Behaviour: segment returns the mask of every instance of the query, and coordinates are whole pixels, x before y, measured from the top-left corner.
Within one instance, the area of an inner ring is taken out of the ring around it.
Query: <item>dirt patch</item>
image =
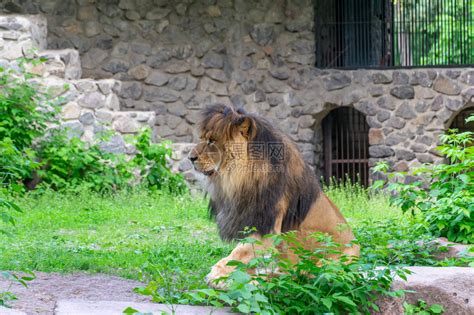
[[[79,299],[95,301],[102,300],[107,300],[137,302],[149,302],[150,298],[134,293],[133,289],[138,286],[143,286],[144,284],[137,281],[129,280],[113,276],[101,274],[94,274],[78,273],[70,274],[48,273],[36,272],[36,279],[28,283],[28,289],[19,284],[14,283],[9,290],[17,296],[18,300],[11,303],[14,309],[23,311],[29,314],[53,314],[57,299]],[[3,279],[0,279],[0,291],[4,291],[8,289],[11,283]]]

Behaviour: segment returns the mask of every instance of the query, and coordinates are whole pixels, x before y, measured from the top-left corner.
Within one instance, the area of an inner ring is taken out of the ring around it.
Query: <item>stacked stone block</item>
[[[370,165],[382,159],[389,161],[395,170],[405,170],[417,164],[442,161],[434,149],[438,141],[438,135],[446,129],[456,114],[467,106],[473,105],[473,69],[439,69],[361,70],[341,71],[315,68],[313,5],[311,0],[180,0],[176,1],[158,0],[149,1],[135,0],[43,0],[11,0],[1,8],[4,12],[43,13],[48,19],[48,49],[73,49],[79,52],[82,62],[82,76],[98,79],[114,79],[121,82],[122,88],[117,94],[119,111],[150,111],[155,113],[154,127],[157,140],[165,138],[180,143],[196,141],[195,125],[199,118],[198,109],[215,102],[221,102],[261,113],[294,139],[300,147],[306,160],[318,171],[322,168],[322,141],[321,120],[333,109],[339,106],[351,106],[365,114],[369,125]]]
[[[119,99],[117,95],[120,91],[121,85],[119,81],[112,79],[95,80],[91,79],[80,79],[82,73],[78,51],[69,49],[61,50],[45,50],[46,28],[46,20],[39,16],[8,16],[0,16],[0,65],[4,68],[18,68],[18,58],[25,57],[41,57],[47,60],[37,65],[27,65],[27,71],[38,76],[30,80],[39,84],[42,90],[58,101],[61,106],[61,126],[68,129],[71,136],[75,136],[89,142],[97,141],[102,131],[109,130],[116,132],[109,141],[102,142],[101,146],[108,151],[118,153],[133,153],[133,148],[125,143],[123,136],[127,134],[136,134],[146,126],[153,127],[156,113],[149,111],[120,111]]]

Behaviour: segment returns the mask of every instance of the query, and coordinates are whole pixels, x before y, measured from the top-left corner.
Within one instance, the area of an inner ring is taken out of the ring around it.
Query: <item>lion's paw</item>
[[[226,283],[225,279],[220,279],[227,276],[236,268],[232,266],[227,266],[227,261],[222,262],[222,260],[215,265],[212,268],[210,272],[206,277],[205,279],[208,285],[216,289],[225,289],[226,287]]]

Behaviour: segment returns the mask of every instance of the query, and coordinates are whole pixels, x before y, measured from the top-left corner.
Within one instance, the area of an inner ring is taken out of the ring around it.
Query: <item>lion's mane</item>
[[[247,147],[248,155],[251,146],[278,144],[282,146],[283,152],[283,159],[267,154],[263,160],[254,161],[248,160],[245,170],[228,168],[216,176],[209,179],[210,212],[216,219],[222,240],[231,240],[243,237],[241,232],[247,227],[255,227],[258,234],[263,235],[274,232],[274,228],[278,217],[283,217],[281,231],[285,232],[296,229],[305,218],[311,206],[318,197],[320,190],[319,184],[313,171],[303,159],[295,143],[288,137],[274,128],[269,121],[255,114],[250,114],[241,109],[237,110],[226,105],[218,104],[203,109],[200,131],[205,133],[210,132],[221,137],[226,142],[231,139],[233,129],[241,123],[243,119],[249,118],[251,122],[249,130],[250,135]],[[277,204],[283,200],[287,206],[285,213],[281,213],[281,207]]]

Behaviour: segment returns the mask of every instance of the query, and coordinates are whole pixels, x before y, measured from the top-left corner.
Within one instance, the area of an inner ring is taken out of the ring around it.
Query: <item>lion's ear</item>
[[[242,117],[239,127],[239,130],[242,136],[246,138],[247,140],[251,140],[254,138],[255,134],[255,125],[252,119],[248,117]]]

